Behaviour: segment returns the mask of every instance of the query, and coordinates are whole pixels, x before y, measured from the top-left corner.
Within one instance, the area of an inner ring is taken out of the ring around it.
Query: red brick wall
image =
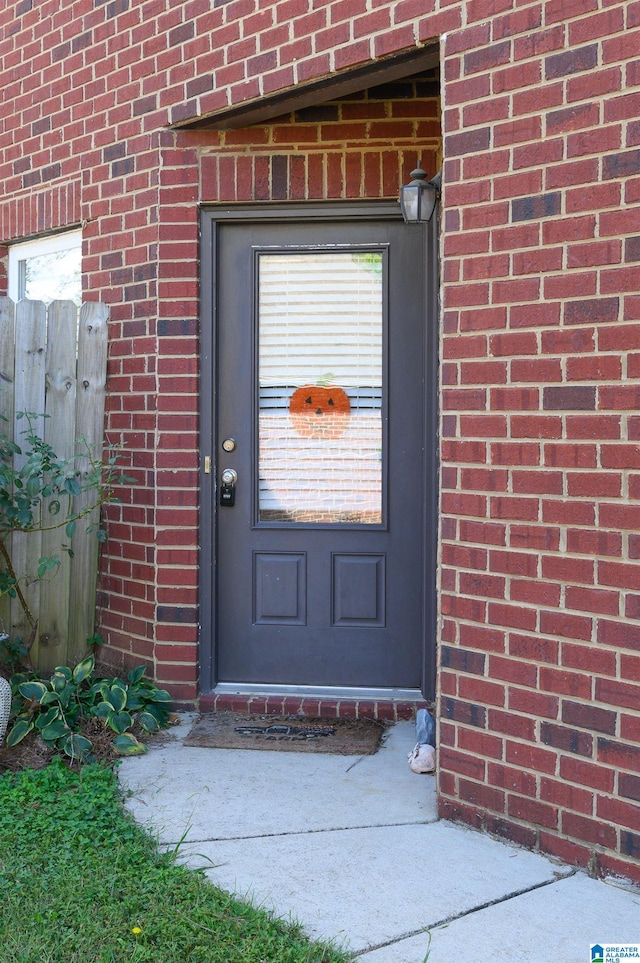
[[[467,28],[448,37],[445,46],[445,190],[442,445],[440,812],[599,871],[640,876],[640,654],[638,539],[640,463],[638,423],[640,336],[640,90],[640,3],[551,2],[502,6],[506,12],[487,21],[485,4],[467,4]]]
[[[426,97],[421,114],[400,115],[373,96],[340,101],[266,127],[226,134],[170,132],[167,124],[354,66],[442,35],[444,118],[442,401],[440,764],[441,812],[598,870],[640,876],[640,592],[639,588],[640,298],[640,3],[605,0],[468,0],[384,0],[372,9],[358,0],[330,0],[310,10],[305,0],[164,3],[159,0],[14,0],[0,9],[0,76],[4,107],[0,125],[0,243],[83,223],[86,293],[112,304],[109,422],[111,437],[124,439],[136,485],[111,512],[101,588],[101,617],[113,660],[145,658],[180,700],[192,699],[197,689],[197,595],[198,201],[391,196],[425,146],[435,170],[434,100]]]
[[[438,71],[431,71],[414,78],[383,85],[315,107],[306,108],[266,126],[222,132],[214,149],[202,153],[200,195],[203,201],[293,201],[339,199],[393,199],[397,197],[400,184],[408,181],[411,170],[421,161],[430,177],[437,172],[442,163],[441,146],[440,91]]]

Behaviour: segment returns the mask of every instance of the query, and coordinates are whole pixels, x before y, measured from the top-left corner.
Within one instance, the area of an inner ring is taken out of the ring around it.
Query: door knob
[[[233,507],[235,503],[235,497],[236,491],[235,487],[237,480],[237,472],[233,469],[227,468],[222,471],[221,475],[220,498],[220,505],[226,507]]]

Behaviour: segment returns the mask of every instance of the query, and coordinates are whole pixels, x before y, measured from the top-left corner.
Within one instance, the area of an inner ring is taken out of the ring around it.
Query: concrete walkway
[[[590,943],[640,943],[640,893],[594,880],[568,867],[437,818],[434,776],[412,774],[406,759],[416,739],[413,723],[398,723],[390,729],[381,749],[373,756],[351,757],[323,754],[190,748],[181,745],[194,717],[184,715],[181,724],[144,756],[125,760],[120,769],[121,784],[132,793],[128,805],[135,818],[155,831],[163,847],[180,846],[181,859],[204,870],[212,882],[301,923],[311,937],[334,940],[364,963],[423,963],[430,947],[429,963],[455,963],[481,959],[512,963],[590,963]]]

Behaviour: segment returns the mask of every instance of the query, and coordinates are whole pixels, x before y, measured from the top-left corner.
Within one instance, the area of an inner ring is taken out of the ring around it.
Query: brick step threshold
[[[246,694],[240,693],[214,693],[200,695],[198,708],[201,713],[213,713],[217,711],[230,711],[271,716],[294,715],[302,715],[309,717],[354,719],[365,718],[392,721],[413,720],[419,708],[431,709],[431,704],[425,701],[399,701],[391,700],[311,698],[307,696]]]

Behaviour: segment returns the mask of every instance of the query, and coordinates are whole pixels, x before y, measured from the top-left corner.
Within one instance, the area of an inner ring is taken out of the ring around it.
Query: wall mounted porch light
[[[410,183],[401,187],[399,199],[403,218],[406,223],[425,223],[431,220],[438,195],[437,175],[432,181],[426,181],[426,171],[419,167],[410,173],[411,179]]]

